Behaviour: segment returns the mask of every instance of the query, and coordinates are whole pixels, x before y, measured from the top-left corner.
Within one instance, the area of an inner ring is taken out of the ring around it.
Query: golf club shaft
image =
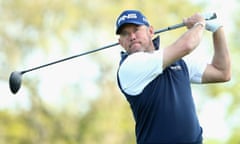
[[[38,69],[49,66],[55,64],[65,61],[78,57],[93,53],[98,51],[106,49],[112,47],[119,45],[119,43],[114,43],[109,45],[108,45],[100,48],[85,52],[80,54],[74,55],[73,56],[62,59],[49,63],[39,66],[29,69],[19,72],[22,74]],[[163,32],[175,29],[180,28],[186,25],[183,24],[185,23],[178,23],[180,24],[176,24],[162,29],[160,29],[154,32],[154,34],[158,34]],[[207,15],[205,14],[204,16],[205,20],[211,20],[217,18],[216,13],[208,13]]]
[[[172,30],[183,27],[184,25],[185,27],[184,23],[178,23],[180,24],[176,24],[162,29],[155,31],[154,34],[156,34],[167,31]],[[204,20],[211,20],[217,18],[217,17],[216,13],[206,13],[204,15],[203,13],[203,17],[206,19]]]
[[[27,70],[21,71],[21,75],[22,74],[38,69],[48,66],[59,63],[65,61],[78,57],[92,53],[105,49],[119,45],[119,43],[115,43],[113,44],[112,44],[96,49],[89,51],[79,54],[71,56],[66,58],[51,62],[52,63],[49,63],[39,66],[32,68]]]

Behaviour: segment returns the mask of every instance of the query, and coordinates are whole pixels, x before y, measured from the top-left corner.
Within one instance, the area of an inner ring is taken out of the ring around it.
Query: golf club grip
[[[156,34],[170,30],[171,30],[183,27],[184,25],[185,27],[184,23],[178,23],[180,24],[176,24],[162,29],[155,31],[154,34]],[[217,18],[217,16],[215,12],[213,13],[207,13],[202,15],[205,19],[206,20],[211,20]]]

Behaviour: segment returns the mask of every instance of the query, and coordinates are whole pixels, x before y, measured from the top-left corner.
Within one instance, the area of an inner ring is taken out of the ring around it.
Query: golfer
[[[208,83],[224,82],[229,81],[231,77],[230,62],[230,58],[228,48],[225,37],[223,26],[218,23],[208,23],[201,15],[197,13],[183,20],[187,30],[176,40],[168,46],[164,48],[159,48],[159,38],[154,38],[154,29],[150,24],[146,17],[138,10],[126,10],[121,13],[116,22],[116,34],[119,35],[119,43],[126,51],[122,53],[122,57],[117,75],[119,87],[129,103],[136,123],[135,128],[136,138],[137,144],[175,144],[179,143],[186,144],[200,144],[204,141],[202,135],[203,131],[200,125],[196,112],[191,90],[191,83],[197,83],[201,84]],[[185,59],[185,56],[189,55],[200,43],[205,30],[212,32],[213,46],[213,55],[211,63],[205,63],[199,62],[195,63],[190,59]]]

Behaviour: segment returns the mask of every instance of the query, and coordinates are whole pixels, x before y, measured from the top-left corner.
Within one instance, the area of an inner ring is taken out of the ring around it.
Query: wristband
[[[205,24],[202,22],[198,22],[194,24],[194,27],[199,26],[197,25],[201,25],[204,29],[205,28]]]

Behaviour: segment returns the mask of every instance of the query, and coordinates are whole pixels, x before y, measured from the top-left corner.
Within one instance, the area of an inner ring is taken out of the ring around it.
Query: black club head
[[[16,94],[20,88],[21,86],[22,73],[20,72],[14,71],[16,72],[12,72],[9,79],[9,83],[10,89],[13,94]]]

